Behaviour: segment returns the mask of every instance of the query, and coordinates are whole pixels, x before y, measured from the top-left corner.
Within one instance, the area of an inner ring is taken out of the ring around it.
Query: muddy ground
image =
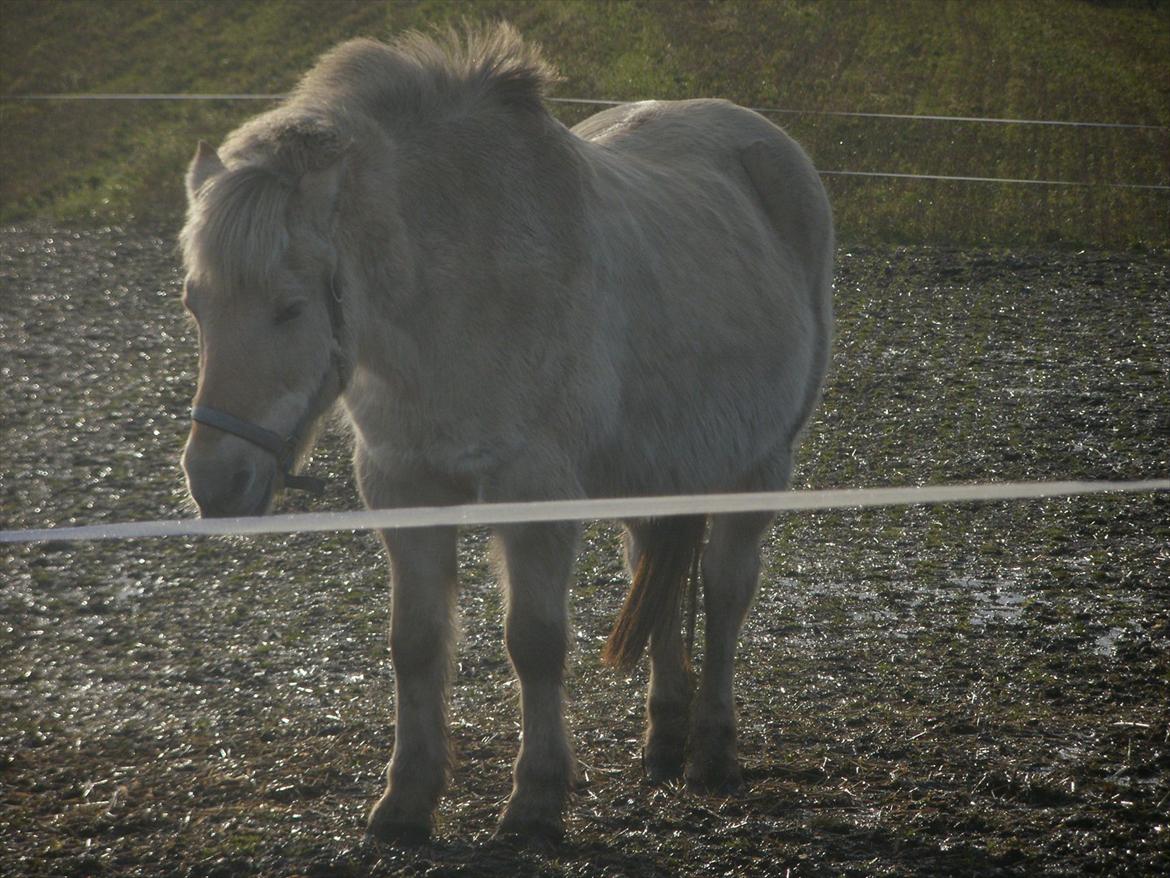
[[[500,604],[481,531],[464,537],[463,635],[451,719],[458,763],[433,844],[399,850],[362,843],[362,826],[393,741],[384,562],[370,534],[3,546],[0,557],[0,875],[268,875],[1155,875],[1170,872],[1170,495],[1149,495],[783,516],[767,540],[763,589],[743,638],[738,687],[747,789],[731,799],[697,796],[678,786],[647,787],[638,765],[643,673],[626,680],[599,667],[598,652],[625,587],[613,527],[591,525],[575,579],[576,647],[569,682],[571,715],[585,782],[572,801],[564,844],[520,849],[490,838],[518,741],[516,692],[500,642]],[[1170,469],[1170,266],[1167,255],[842,249],[837,287],[839,323],[834,372],[798,463],[798,487],[893,485],[985,480],[1164,477]],[[40,228],[0,232],[0,526],[5,528],[179,516],[185,512],[177,466],[193,384],[195,343],[179,308],[177,260],[166,234],[107,228],[81,231]],[[343,429],[333,428],[310,469],[337,477],[323,501],[285,500],[284,509],[355,507]]]

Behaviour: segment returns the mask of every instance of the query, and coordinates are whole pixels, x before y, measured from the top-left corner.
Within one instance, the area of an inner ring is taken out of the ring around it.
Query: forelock
[[[245,166],[227,172],[209,182],[192,203],[180,239],[184,265],[189,274],[205,278],[216,285],[236,291],[250,291],[266,287],[289,246],[287,210],[292,191],[290,183],[265,168]]]

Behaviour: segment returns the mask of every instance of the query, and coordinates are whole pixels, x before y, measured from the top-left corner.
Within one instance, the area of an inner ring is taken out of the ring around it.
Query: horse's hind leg
[[[521,688],[522,729],[521,748],[515,764],[513,791],[498,824],[499,834],[558,838],[563,832],[563,810],[577,771],[563,719],[563,682],[567,648],[567,593],[577,545],[578,525],[568,523],[506,526],[496,532],[503,550],[503,572],[508,603],[505,624],[505,642]]]
[[[679,777],[683,774],[693,681],[681,633],[681,605],[670,608],[671,618],[652,634],[649,642],[650,680],[647,697],[647,724],[643,753],[643,766],[649,782],[657,784]],[[637,569],[649,537],[649,530],[635,521],[626,522],[625,544],[627,565],[631,574]]]
[[[760,565],[760,542],[773,517],[772,512],[714,515],[703,561],[703,577],[705,616],[705,647],[698,691],[694,700],[686,777],[689,787],[705,791],[732,792],[743,783],[736,752],[736,725],[733,690],[734,658],[739,632],[757,588]]]

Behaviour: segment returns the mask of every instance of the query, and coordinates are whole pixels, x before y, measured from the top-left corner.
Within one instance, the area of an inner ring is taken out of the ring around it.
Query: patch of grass
[[[472,20],[508,19],[544,48],[564,76],[557,95],[617,99],[723,97],[751,106],[1123,122],[1170,126],[1170,5],[1153,3],[1100,3],[1045,0],[968,4],[910,0],[896,4],[765,2],[591,2],[430,0],[385,4],[340,0],[274,3],[197,0],[181,3],[8,0],[0,37],[0,94],[56,92],[283,92],[331,45],[358,34],[385,38],[405,29]],[[173,222],[182,213],[182,171],[198,138],[214,141],[268,104],[254,101],[183,103],[35,103],[4,101],[0,103],[0,218],[123,221],[128,217]],[[1170,245],[1170,197],[1166,192],[828,177],[828,184],[844,242],[1054,243],[1157,247]],[[772,117],[802,142],[822,169],[1152,183],[1170,182],[1170,132],[1124,129],[1082,129],[785,115]],[[560,104],[553,111],[569,125],[585,117],[593,108]]]

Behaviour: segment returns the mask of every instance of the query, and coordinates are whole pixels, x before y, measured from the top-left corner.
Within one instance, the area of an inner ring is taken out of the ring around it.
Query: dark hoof
[[[495,833],[495,839],[504,843],[541,848],[553,847],[563,841],[565,835],[563,823],[537,819],[512,819],[505,815],[500,821]]]
[[[645,748],[642,754],[642,767],[648,782],[652,785],[658,785],[677,780],[682,777],[685,764],[685,754],[683,748]]]
[[[380,843],[397,846],[417,846],[427,844],[431,838],[433,827],[430,821],[409,820],[387,814],[379,808],[380,803],[374,806],[369,816],[366,829],[366,837]]]
[[[431,841],[432,830],[429,826],[403,823],[382,823],[377,825],[367,825],[366,836],[379,843],[399,847],[414,847],[426,845]]]
[[[736,763],[731,767],[723,766],[716,769],[701,770],[693,770],[687,773],[686,780],[688,790],[697,794],[721,796],[731,796],[740,792],[744,785],[742,771]]]

